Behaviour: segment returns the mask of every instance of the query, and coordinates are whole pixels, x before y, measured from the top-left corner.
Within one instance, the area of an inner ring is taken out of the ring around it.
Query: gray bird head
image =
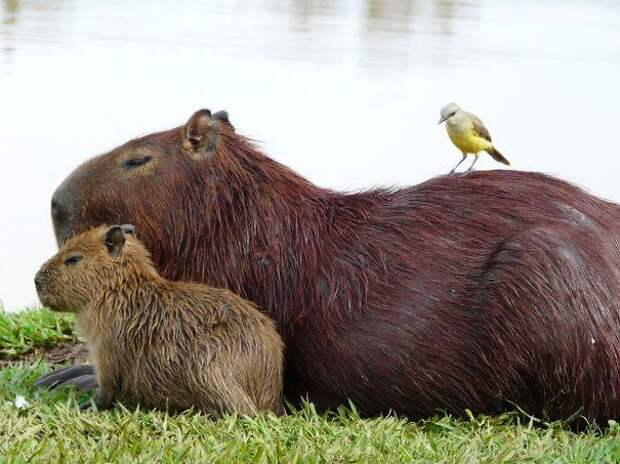
[[[443,123],[445,121],[462,109],[455,103],[453,102],[448,104],[442,108],[440,113],[441,117],[438,123],[439,124]]]

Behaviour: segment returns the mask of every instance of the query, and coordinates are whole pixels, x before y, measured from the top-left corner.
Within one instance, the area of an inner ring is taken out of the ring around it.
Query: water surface
[[[0,8],[0,298],[8,310],[37,304],[32,278],[41,263],[56,250],[49,218],[49,197],[61,180],[84,159],[108,150],[134,136],[180,125],[198,108],[227,109],[238,131],[261,141],[266,152],[321,185],[347,190],[376,185],[408,185],[449,170],[461,158],[437,123],[439,107],[453,100],[482,117],[498,146],[517,169],[538,170],[562,176],[608,198],[620,202],[618,133],[620,128],[620,2],[600,0],[504,0],[433,1],[411,0],[272,0],[201,2],[58,0],[36,1],[2,0]],[[486,157],[479,162],[480,169],[495,167]]]

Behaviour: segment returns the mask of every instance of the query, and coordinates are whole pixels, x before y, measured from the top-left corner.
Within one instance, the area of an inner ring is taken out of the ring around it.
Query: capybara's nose
[[[54,197],[51,202],[51,210],[52,220],[56,223],[60,224],[66,217],[66,209],[56,197]]]
[[[57,240],[59,247],[66,239],[68,234],[69,220],[69,204],[62,198],[66,199],[66,195],[55,193],[51,201],[51,217]]]
[[[42,276],[40,270],[35,276],[35,277],[34,281],[37,292],[40,292],[42,288]]]

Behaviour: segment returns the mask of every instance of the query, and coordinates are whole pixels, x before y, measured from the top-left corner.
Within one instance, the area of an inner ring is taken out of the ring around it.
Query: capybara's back
[[[261,411],[282,412],[283,345],[272,320],[261,312],[251,303],[225,289],[217,289],[198,284],[172,282],[161,278],[153,268],[147,251],[135,237],[132,226],[102,226],[73,238],[39,270],[36,280],[40,298],[51,309],[77,311],[79,327],[86,336],[100,386],[94,401],[100,409],[109,408],[116,399],[126,404],[177,411],[193,408],[212,414],[237,413],[251,415]]]

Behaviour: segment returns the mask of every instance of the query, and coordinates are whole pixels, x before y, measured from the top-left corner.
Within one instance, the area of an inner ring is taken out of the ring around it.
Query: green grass
[[[0,357],[9,358],[26,353],[37,347],[50,347],[60,342],[70,341],[76,338],[73,332],[74,315],[55,313],[47,310],[40,309],[8,314],[0,310]]]
[[[579,434],[564,430],[560,424],[534,425],[518,415],[505,415],[499,418],[481,417],[458,420],[447,417],[439,417],[416,423],[397,418],[360,419],[354,408],[342,408],[330,414],[319,415],[310,404],[280,419],[266,414],[253,419],[231,416],[216,420],[192,412],[174,416],[152,411],[128,411],[119,407],[112,411],[79,413],[76,403],[86,397],[71,390],[52,392],[33,389],[33,380],[49,368],[43,362],[32,365],[13,367],[0,371],[0,463],[114,462],[209,463],[253,462],[395,463],[410,462],[473,463],[517,463],[522,462],[599,463],[620,461],[620,425],[613,423],[604,432],[594,428]],[[1,314],[0,342],[16,352],[26,352],[41,344],[54,343],[73,336],[68,328],[71,320],[43,311],[14,315]],[[19,409],[15,403],[17,396],[24,396],[30,405]]]

